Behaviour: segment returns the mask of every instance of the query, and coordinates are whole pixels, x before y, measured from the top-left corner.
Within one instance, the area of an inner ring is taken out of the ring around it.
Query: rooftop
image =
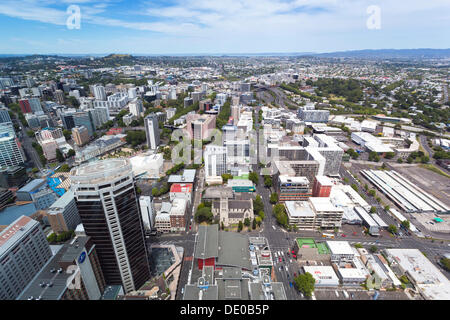
[[[204,226],[200,225],[198,230],[197,241],[195,245],[194,254],[195,259],[206,259],[219,256],[219,252],[218,245],[219,234],[218,225]]]
[[[344,255],[354,255],[354,251],[350,245],[347,241],[326,241],[326,243],[329,248],[331,252],[331,254]]]
[[[29,217],[25,216],[21,216],[21,217],[17,219],[0,233],[0,257],[10,249],[15,243],[28,234],[29,231],[39,223]]]
[[[343,212],[343,208],[335,206],[331,201],[330,198],[320,197],[311,197],[310,196],[309,201],[316,212]]]

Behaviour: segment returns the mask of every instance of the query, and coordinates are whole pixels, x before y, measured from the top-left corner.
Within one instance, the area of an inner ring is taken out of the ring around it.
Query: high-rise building
[[[17,298],[22,291],[48,261],[52,256],[49,244],[38,222],[26,216],[21,216],[0,233],[0,300],[13,300]]]
[[[129,100],[131,100],[137,98],[137,88],[135,87],[133,87],[128,89],[128,96]]]
[[[240,106],[238,105],[235,105],[231,106],[231,115],[233,119],[235,125],[237,125],[238,122],[240,117]]]
[[[77,112],[73,114],[74,125],[77,126],[83,126],[87,128],[90,137],[91,136],[94,134],[94,129],[88,112]]]
[[[83,236],[79,236],[72,241],[56,249],[56,253],[32,280],[21,293],[17,300],[100,300],[105,288],[105,282],[99,261],[95,245],[90,237]]]
[[[90,140],[90,138],[89,133],[87,128],[83,126],[79,126],[72,128],[72,138],[74,141],[78,146],[82,146],[89,142]]]
[[[186,129],[192,139],[201,140],[208,139],[213,130],[216,126],[216,116],[212,115],[205,115],[194,114],[186,116]]]
[[[155,113],[151,113],[146,117],[144,119],[144,124],[146,133],[147,143],[149,149],[155,149],[159,146],[160,140],[159,126],[158,119],[157,115]]]
[[[87,236],[91,237],[96,247],[101,266],[107,285],[122,285],[126,293],[140,288],[150,277],[148,260],[145,242],[143,225],[137,198],[131,164],[128,159],[115,159],[93,162],[77,167],[71,171],[71,180],[80,217]]]
[[[11,120],[8,109],[4,107],[1,107],[0,110],[0,123],[11,122]]]
[[[330,195],[333,184],[331,180],[331,179],[326,176],[316,176],[314,181],[313,190],[313,197],[329,197]]]
[[[130,113],[134,115],[136,117],[140,117],[143,115],[144,111],[144,109],[143,104],[141,100],[137,98],[134,99],[134,100],[129,103],[129,109]]]
[[[0,123],[0,133],[5,133],[5,132],[9,133],[10,136],[12,136],[16,137],[16,133],[14,129],[13,123],[11,122],[3,122],[5,123]]]
[[[68,130],[72,130],[73,127],[75,127],[74,118],[73,119],[74,112],[62,112],[60,115],[64,128]]]
[[[227,173],[227,165],[226,161],[227,155],[227,148],[223,146],[216,146],[210,144],[205,147],[204,157],[205,165],[205,177],[216,176],[220,176],[223,174]]]
[[[7,166],[16,166],[25,163],[25,157],[16,137],[10,134],[10,132],[0,131],[0,167]]]
[[[96,97],[96,100],[106,101],[107,99],[106,94],[105,87],[104,87],[100,85],[95,85],[93,88],[95,99]]]
[[[86,110],[89,114],[92,123],[95,129],[99,128],[101,126],[107,122],[109,121],[109,111],[108,107],[94,107],[96,108]]]
[[[64,104],[65,100],[65,96],[63,91],[61,90],[56,90],[55,93],[55,97],[56,101],[60,104]]]
[[[22,113],[32,113],[31,107],[28,99],[21,99],[23,100],[19,100],[19,105],[21,109]]]

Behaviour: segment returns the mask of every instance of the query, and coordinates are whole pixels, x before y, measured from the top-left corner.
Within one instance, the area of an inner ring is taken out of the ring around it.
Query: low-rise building
[[[332,266],[303,266],[305,273],[310,273],[313,277],[315,280],[315,286],[318,287],[335,287],[339,285],[339,279],[334,270]]]
[[[192,203],[192,198],[193,184],[188,183],[184,184],[179,184],[175,183],[171,185],[170,192],[169,197],[170,195],[170,200],[173,201],[176,199],[182,199],[187,200],[188,204]]]

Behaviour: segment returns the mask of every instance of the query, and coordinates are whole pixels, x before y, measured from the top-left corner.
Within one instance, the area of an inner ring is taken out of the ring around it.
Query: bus
[[[334,239],[335,235],[333,234],[327,233],[323,233],[322,236],[324,238],[330,238]]]

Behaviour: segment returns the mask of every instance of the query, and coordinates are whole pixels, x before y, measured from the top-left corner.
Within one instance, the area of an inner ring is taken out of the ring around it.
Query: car
[[[297,259],[297,257],[294,253],[293,256],[293,258]]]
[[[290,257],[290,253],[288,252],[287,251],[287,256]]]
[[[357,236],[357,232],[353,232],[354,237],[356,234]]]
[[[282,258],[280,257],[278,257],[280,264],[282,262]]]
[[[189,230],[191,230],[191,226],[189,226]]]
[[[345,234],[341,234],[342,237],[346,237],[346,235]]]
[[[294,272],[294,277],[298,276],[296,275],[298,274]]]

